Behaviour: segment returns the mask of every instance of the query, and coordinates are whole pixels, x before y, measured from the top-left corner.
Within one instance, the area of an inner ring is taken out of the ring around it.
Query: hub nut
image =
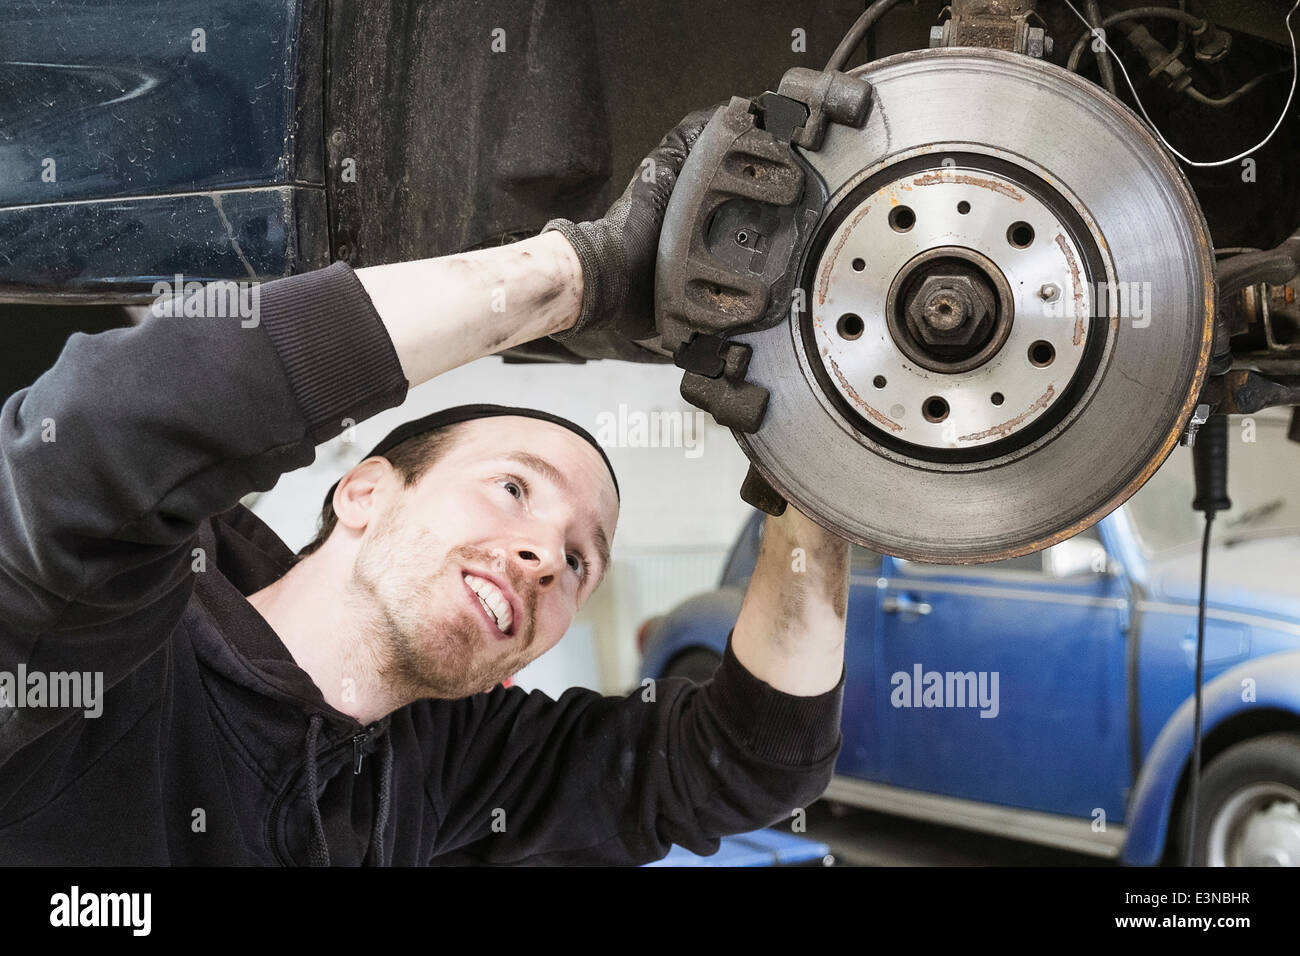
[[[963,272],[954,271],[926,276],[908,298],[905,311],[908,327],[917,338],[931,346],[964,347],[985,337],[992,325],[996,310],[996,303],[993,292],[986,284]]]

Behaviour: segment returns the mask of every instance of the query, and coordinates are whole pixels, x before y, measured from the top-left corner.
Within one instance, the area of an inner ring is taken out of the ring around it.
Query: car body
[[[710,856],[703,856],[674,845],[663,859],[643,865],[647,867],[751,867],[833,865],[834,860],[827,845],[819,841],[774,828],[769,828],[747,833],[722,837],[718,851]]]
[[[1199,572],[1199,515],[1192,511],[1190,451],[1180,447],[1138,494],[1091,529],[1044,551],[987,565],[939,566],[914,563],[853,547],[847,631],[843,745],[828,798],[1149,865],[1164,861],[1181,843],[1171,837],[1183,809],[1191,750]],[[1300,560],[1300,501],[1287,491],[1285,474],[1300,463],[1300,446],[1285,441],[1285,418],[1234,419],[1234,429],[1255,439],[1233,446],[1233,509],[1220,516],[1210,556],[1204,648],[1204,767],[1244,742],[1300,732],[1300,604],[1295,579]],[[755,511],[733,549],[718,590],[691,598],[647,628],[643,676],[677,673],[684,662],[698,670],[701,654],[721,654],[757,555],[762,515]],[[1278,781],[1270,802],[1234,822],[1239,831],[1282,828],[1281,862],[1300,863],[1292,839],[1300,836],[1300,814],[1290,823],[1294,778]],[[942,692],[930,673],[943,676]]]

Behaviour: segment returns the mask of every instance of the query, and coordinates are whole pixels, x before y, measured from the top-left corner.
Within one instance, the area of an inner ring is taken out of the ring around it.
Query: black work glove
[[[654,330],[654,276],[659,237],[669,197],[688,154],[717,107],[692,112],[682,120],[640,164],[624,192],[599,221],[578,223],[558,218],[547,223],[542,232],[559,231],[574,248],[582,268],[584,284],[581,311],[574,326],[549,337],[561,343],[597,330],[615,329],[631,337],[647,338]]]

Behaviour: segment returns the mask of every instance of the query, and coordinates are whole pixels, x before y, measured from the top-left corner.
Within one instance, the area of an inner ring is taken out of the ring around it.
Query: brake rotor
[[[805,307],[791,322],[735,337],[753,348],[747,377],[772,393],[761,429],[735,435],[762,476],[789,501],[839,535],[883,553],[941,564],[1000,560],[1040,549],[1086,529],[1130,497],[1168,456],[1191,415],[1209,357],[1215,291],[1211,245],[1204,219],[1185,177],[1134,113],[1087,81],[1050,63],[999,51],[940,49],[903,53],[854,70],[875,87],[868,121],[861,129],[831,125],[821,149],[802,154],[824,180],[831,198],[799,267]]]

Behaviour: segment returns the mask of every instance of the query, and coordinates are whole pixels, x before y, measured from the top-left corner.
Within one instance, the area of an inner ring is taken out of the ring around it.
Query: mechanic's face
[[[500,416],[462,423],[452,444],[414,486],[389,493],[385,509],[365,532],[354,567],[354,582],[373,599],[389,637],[389,680],[401,682],[414,697],[456,698],[490,690],[557,643],[605,573],[607,551],[617,520],[618,504],[611,478],[597,450],[563,426],[526,417]],[[395,472],[391,488],[401,489]]]

